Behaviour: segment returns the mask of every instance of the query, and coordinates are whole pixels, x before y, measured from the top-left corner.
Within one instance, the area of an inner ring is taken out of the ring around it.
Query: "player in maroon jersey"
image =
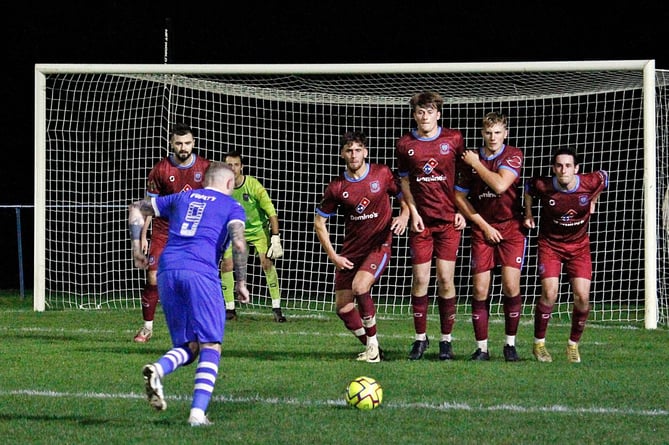
[[[415,336],[408,358],[412,360],[420,359],[429,345],[427,334],[428,292],[432,262],[436,257],[437,295],[440,324],[439,360],[453,359],[452,342],[452,332],[456,315],[456,294],[454,282],[455,264],[457,253],[465,223],[463,216],[457,211],[454,199],[454,189],[456,174],[456,164],[464,151],[464,141],[460,131],[439,126],[443,99],[437,92],[423,92],[414,95],[410,100],[412,115],[417,127],[399,138],[396,144],[396,154],[403,195],[410,209],[411,223],[409,237],[413,274],[411,298]]]
[[[540,217],[538,239],[538,265],[542,288],[542,294],[535,308],[533,353],[539,362],[551,362],[552,358],[545,346],[545,337],[552,310],[558,296],[560,274],[563,263],[569,277],[574,298],[571,327],[567,350],[568,362],[577,363],[581,362],[578,344],[583,333],[590,309],[589,297],[592,275],[592,265],[588,224],[596,202],[601,192],[608,187],[608,172],[601,170],[591,173],[579,174],[579,161],[574,150],[569,148],[561,148],[552,156],[552,177],[534,177],[525,184],[525,226],[530,229],[535,227],[532,207],[536,200],[540,201]]]
[[[490,112],[483,117],[481,130],[484,146],[476,150],[467,150],[463,155],[456,190],[456,202],[463,215],[473,223],[471,229],[471,264],[473,291],[472,296],[472,321],[477,347],[470,359],[486,361],[490,359],[488,348],[489,296],[493,269],[501,265],[501,276],[506,340],[503,352],[505,360],[514,362],[519,360],[515,344],[522,306],[520,280],[526,245],[526,230],[523,226],[521,173],[524,157],[521,149],[503,143],[508,136],[507,119],[502,113]]]
[[[386,268],[391,257],[392,235],[403,235],[409,219],[409,211],[401,196],[401,188],[397,179],[386,165],[370,163],[366,161],[368,155],[367,138],[363,132],[346,132],[341,139],[341,156],[347,165],[345,171],[329,183],[316,210],[314,229],[329,259],[335,266],[335,302],[337,314],[349,331],[353,333],[366,348],[358,356],[357,360],[375,363],[382,360],[383,353],[378,344],[375,305],[370,293],[372,285],[377,281]],[[328,219],[338,213],[343,215],[345,222],[345,235],[339,254],[332,244],[327,226]],[[402,209],[398,217],[392,218],[391,196],[399,197]]]
[[[173,153],[159,161],[149,173],[146,193],[148,197],[163,196],[184,191],[202,188],[205,170],[210,166],[210,161],[193,153],[195,140],[191,127],[179,122],[172,130],[170,136],[170,143]],[[140,343],[147,343],[152,336],[154,315],[159,299],[157,285],[157,273],[159,257],[165,246],[168,234],[168,222],[164,219],[147,217],[142,233],[141,242],[144,253],[149,255],[149,263],[145,286],[141,294],[142,312],[144,323],[134,337],[134,341]],[[151,224],[151,243],[148,242],[148,229]]]

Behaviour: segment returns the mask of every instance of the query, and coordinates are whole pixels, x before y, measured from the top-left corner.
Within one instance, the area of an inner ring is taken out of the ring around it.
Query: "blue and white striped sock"
[[[191,409],[195,408],[200,409],[205,413],[211,399],[217,377],[221,353],[211,348],[204,348],[200,350],[200,355],[194,380],[194,389]]]
[[[173,348],[160,358],[157,363],[160,367],[162,372],[161,377],[171,373],[179,367],[191,360],[192,354],[189,348],[180,347],[176,348]]]

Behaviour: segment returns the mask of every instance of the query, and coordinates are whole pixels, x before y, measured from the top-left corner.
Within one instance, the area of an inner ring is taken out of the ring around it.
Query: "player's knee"
[[[187,352],[188,353],[188,357],[183,366],[186,366],[194,362],[198,355],[199,351],[199,346],[198,342],[190,342],[183,345],[182,346]]]
[[[351,311],[355,308],[355,304],[352,302],[336,302],[336,313],[338,314],[342,314],[347,313]]]

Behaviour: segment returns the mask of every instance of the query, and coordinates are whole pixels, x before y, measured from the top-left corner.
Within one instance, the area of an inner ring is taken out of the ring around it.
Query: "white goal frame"
[[[661,219],[658,215],[657,180],[657,143],[659,136],[655,131],[660,121],[656,113],[656,72],[654,60],[623,60],[617,61],[515,62],[476,63],[364,64],[314,64],[244,65],[166,65],[151,64],[141,65],[91,64],[35,64],[35,184],[34,265],[34,311],[43,311],[47,308],[46,289],[46,221],[47,195],[46,184],[48,119],[47,114],[47,76],[67,73],[136,75],[150,73],[156,75],[312,75],[335,76],[342,74],[361,75],[431,73],[438,74],[481,73],[563,73],[609,71],[625,71],[641,73],[643,80],[643,189],[644,211],[643,221],[645,298],[644,326],[649,329],[656,329],[660,316],[658,309],[658,249],[657,234],[661,232]],[[444,116],[444,126],[449,126],[448,116]],[[523,274],[535,274],[534,270],[524,270]],[[408,111],[408,97],[405,105]]]

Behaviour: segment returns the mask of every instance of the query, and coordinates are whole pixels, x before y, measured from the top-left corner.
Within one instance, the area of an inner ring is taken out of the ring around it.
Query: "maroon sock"
[[[346,328],[354,334],[363,345],[366,345],[367,339],[366,334],[358,335],[357,336],[356,332],[363,328],[362,318],[356,307],[352,310],[344,313],[340,312],[337,312],[338,317],[343,321]]]
[[[475,338],[477,341],[486,340],[488,337],[488,311],[486,301],[482,301],[472,300],[472,321],[474,329]]]
[[[143,320],[148,321],[153,321],[154,319],[156,309],[159,298],[158,295],[158,289],[156,285],[151,285],[147,284],[141,294],[141,300],[142,308]]]
[[[517,334],[520,318],[520,313],[522,309],[522,299],[520,295],[509,298],[504,297],[503,306],[505,321],[505,335],[514,336]]]
[[[415,332],[417,334],[422,334],[426,333],[427,327],[427,321],[428,299],[427,295],[421,296],[417,296],[411,295],[411,301],[413,313],[413,317]]]
[[[547,328],[550,320],[553,307],[553,305],[548,305],[540,303],[537,303],[535,307],[534,322],[534,337],[540,339],[544,339],[546,335]]]
[[[442,334],[451,334],[452,332],[456,317],[456,297],[447,299],[437,298],[438,302],[438,306],[440,318],[440,326]]]
[[[356,296],[357,303],[363,321],[363,325],[365,329],[367,336],[371,337],[377,335],[377,328],[374,319],[376,312],[374,302],[369,292]]]
[[[579,310],[574,307],[572,313],[572,319],[570,336],[570,340],[574,342],[579,342],[585,328],[586,322],[590,311],[590,307],[584,311]]]

